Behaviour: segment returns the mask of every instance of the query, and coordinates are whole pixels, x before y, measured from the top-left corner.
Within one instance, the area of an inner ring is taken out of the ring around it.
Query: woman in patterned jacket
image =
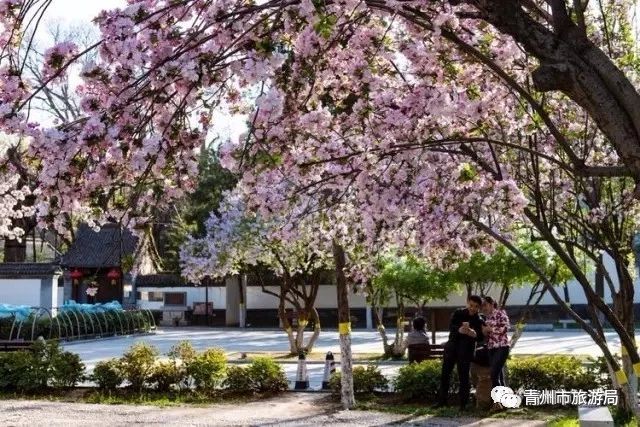
[[[485,296],[483,301],[482,310],[486,317],[485,326],[483,326],[483,332],[485,336],[485,340],[489,352],[490,368],[492,383],[492,387],[501,386],[505,386],[503,370],[504,366],[509,355],[510,346],[507,334],[509,327],[509,319],[504,309],[498,307],[496,301],[489,296]]]

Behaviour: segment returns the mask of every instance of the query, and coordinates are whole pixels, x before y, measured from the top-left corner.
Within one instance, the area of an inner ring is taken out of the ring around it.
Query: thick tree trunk
[[[351,341],[350,328],[351,330],[348,294],[348,286],[344,271],[345,265],[345,257],[344,250],[335,240],[333,243],[333,252],[336,276],[339,331],[341,356],[341,401],[344,409],[352,409],[355,405],[355,400],[353,384]]]
[[[465,2],[476,8],[483,19],[493,25],[500,31],[513,37],[530,54],[536,57],[540,62],[540,66],[532,75],[534,85],[538,91],[561,91],[585,109],[596,122],[613,146],[623,163],[631,170],[631,174],[637,178],[640,174],[640,96],[631,82],[606,54],[591,42],[584,33],[573,23],[568,15],[564,2],[554,2],[563,6],[553,6],[553,28],[536,21],[522,6],[520,1],[505,2],[501,0],[466,0]],[[446,37],[453,39],[449,31],[442,31]]]

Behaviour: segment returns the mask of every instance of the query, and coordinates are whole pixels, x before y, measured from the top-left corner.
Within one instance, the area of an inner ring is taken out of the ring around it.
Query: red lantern
[[[70,274],[71,280],[72,278],[72,283],[73,285],[77,285],[79,281],[83,276],[83,274],[80,270],[76,268]]]
[[[120,278],[120,273],[118,269],[114,268],[112,268],[107,274],[107,278],[110,279],[112,285],[115,285],[117,280]]]

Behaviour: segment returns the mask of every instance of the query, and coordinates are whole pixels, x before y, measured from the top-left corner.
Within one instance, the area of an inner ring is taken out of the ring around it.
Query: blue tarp
[[[29,316],[33,309],[29,306],[24,305],[20,305],[0,304],[0,318],[12,317],[14,314],[18,320],[25,320]]]
[[[71,300],[66,303],[60,308],[63,311],[76,311],[86,313],[97,313],[107,311],[124,311],[122,306],[118,301],[114,301],[107,303],[85,304],[78,303],[72,300]]]

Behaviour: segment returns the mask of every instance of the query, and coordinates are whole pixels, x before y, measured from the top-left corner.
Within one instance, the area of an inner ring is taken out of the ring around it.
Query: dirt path
[[[327,399],[326,394],[312,393],[288,393],[280,397],[235,405],[229,404],[209,405],[205,407],[185,406],[161,408],[152,406],[128,405],[104,405],[41,401],[26,401],[14,400],[0,401],[0,426],[128,426],[133,424],[175,426],[316,426],[320,425],[343,426],[378,426],[392,424],[414,426],[471,426],[488,425],[502,427],[528,426],[533,427],[544,426],[544,423],[531,423],[521,420],[504,421],[490,420],[414,418],[399,415],[367,411],[341,411],[339,406]]]

